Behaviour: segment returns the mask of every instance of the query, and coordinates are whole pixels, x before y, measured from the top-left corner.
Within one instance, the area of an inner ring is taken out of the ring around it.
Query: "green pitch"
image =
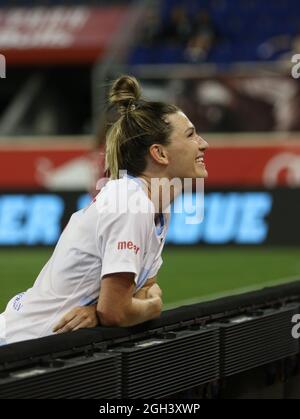
[[[247,291],[278,283],[291,281],[300,277],[300,248],[220,248],[171,248],[165,249],[163,256],[164,262],[159,275],[158,280],[163,292],[165,308],[216,298],[220,296]],[[16,294],[29,288],[33,283],[37,275],[51,254],[52,250],[38,250],[34,249],[18,250],[0,250],[0,313],[10,298]]]

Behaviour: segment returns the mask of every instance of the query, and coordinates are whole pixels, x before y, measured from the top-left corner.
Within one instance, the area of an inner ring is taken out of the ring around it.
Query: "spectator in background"
[[[145,22],[141,42],[143,47],[155,48],[157,46],[173,47],[182,48],[182,55],[186,61],[195,63],[205,61],[211,49],[218,38],[217,31],[214,24],[207,11],[202,9],[198,11],[195,17],[189,15],[185,7],[181,5],[176,5],[170,11],[168,19],[163,23],[159,12],[159,8],[153,8],[148,11],[145,18]]]
[[[191,34],[188,40],[185,51],[185,55],[188,61],[193,62],[201,62],[206,60],[209,53],[211,49],[215,43],[218,37],[216,29],[207,11],[205,10],[200,10],[196,15],[195,19],[192,25]]]
[[[190,38],[192,33],[192,24],[188,16],[187,12],[185,8],[181,6],[176,6],[171,10],[169,22],[167,23],[166,27],[162,29],[162,38],[167,44],[176,45],[180,45],[184,46]]]
[[[159,41],[161,34],[162,28],[161,17],[158,9],[148,9],[145,16],[145,21],[142,34],[141,43],[144,47],[152,47],[156,45]]]

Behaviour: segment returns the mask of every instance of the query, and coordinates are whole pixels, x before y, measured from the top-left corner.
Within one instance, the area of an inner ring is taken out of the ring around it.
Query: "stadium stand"
[[[242,62],[275,60],[291,49],[293,40],[298,34],[300,30],[300,3],[294,0],[285,1],[281,0],[264,4],[257,0],[242,0],[237,2],[232,0],[223,0],[194,2],[190,1],[186,2],[175,0],[168,0],[158,4],[157,19],[160,23],[152,37],[150,46],[147,23],[144,36],[149,42],[142,42],[132,54],[130,62],[134,64],[204,62],[221,64],[235,62]],[[203,41],[198,46],[203,52],[196,54],[189,54],[189,43],[196,34],[209,39],[203,51]],[[166,29],[173,25],[173,33],[184,35],[170,38],[170,34]],[[181,14],[181,18],[173,19],[175,10]],[[149,16],[149,25],[153,26],[153,16]],[[190,26],[190,31],[184,30],[185,25]]]

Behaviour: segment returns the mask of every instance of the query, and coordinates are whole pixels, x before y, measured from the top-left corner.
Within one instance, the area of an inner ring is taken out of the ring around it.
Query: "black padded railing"
[[[100,327],[7,345],[0,348],[0,398],[60,398],[131,398],[168,397],[204,384],[216,382],[255,368],[299,355],[299,341],[292,336],[292,317],[300,312],[300,280],[291,283],[245,294],[228,297],[213,301],[186,306],[163,312],[160,318],[131,328],[118,328]]]

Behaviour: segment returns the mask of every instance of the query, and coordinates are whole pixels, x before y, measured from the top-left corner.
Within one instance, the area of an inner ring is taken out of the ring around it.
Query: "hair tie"
[[[136,105],[132,103],[127,107],[123,105],[122,104],[119,108],[119,113],[123,116],[127,114],[129,112],[131,112],[135,110],[136,109]]]

